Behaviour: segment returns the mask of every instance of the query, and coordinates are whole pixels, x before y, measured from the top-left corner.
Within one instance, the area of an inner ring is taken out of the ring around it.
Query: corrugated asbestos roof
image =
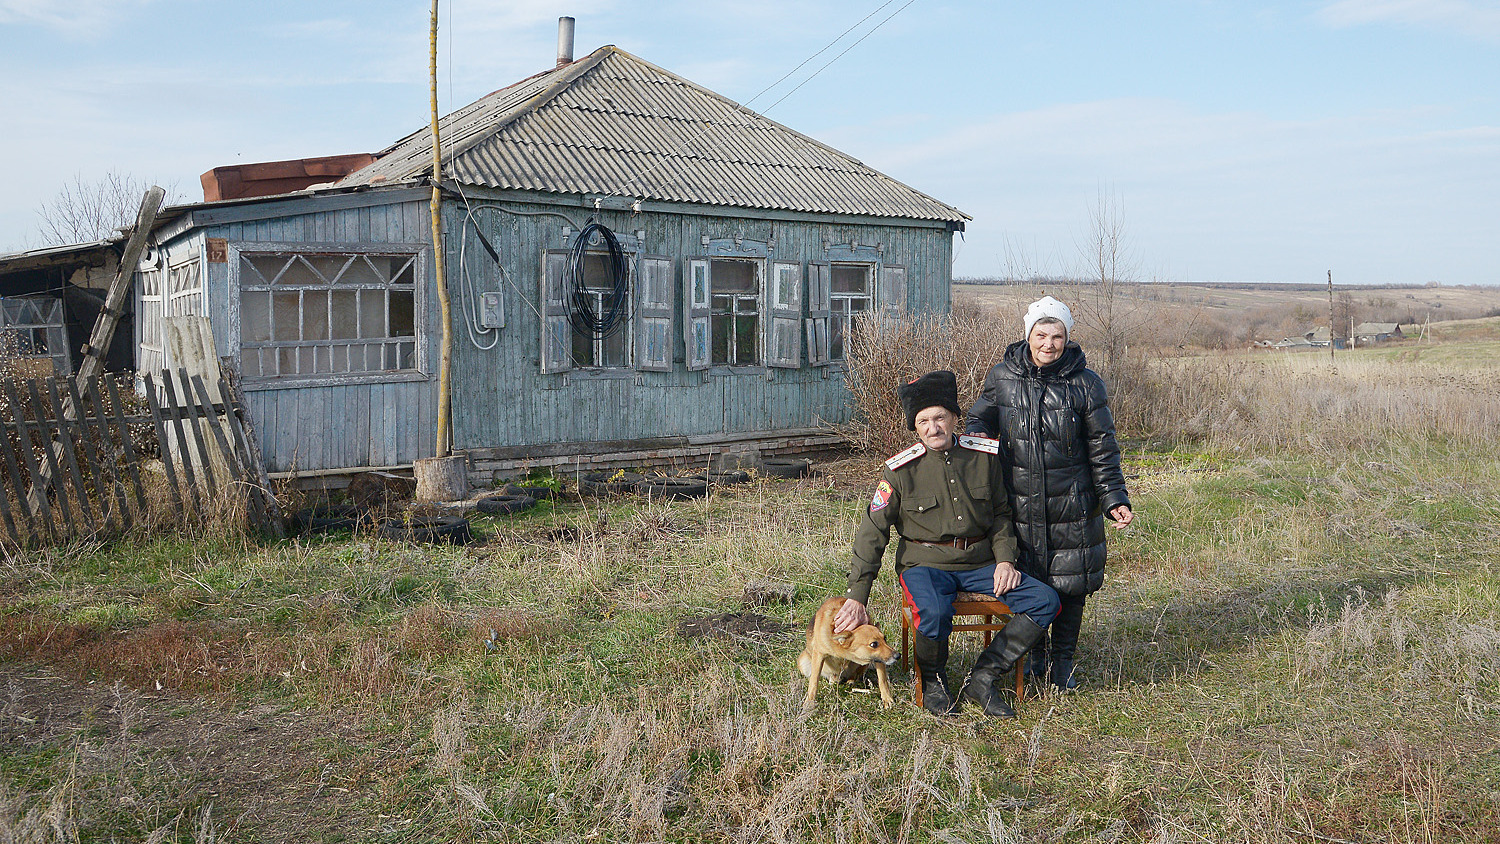
[[[613,46],[606,46],[582,59],[516,83],[448,115],[440,120],[445,178],[488,187],[574,194],[592,194],[737,207],[963,222],[969,218],[959,210],[911,188],[839,152]],[[416,180],[431,170],[430,130],[423,127],[384,151],[378,161],[339,180],[338,188]]]

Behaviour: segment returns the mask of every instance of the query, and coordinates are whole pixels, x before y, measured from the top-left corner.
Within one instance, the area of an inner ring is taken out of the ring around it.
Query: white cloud
[[[1500,3],[1471,0],[1339,0],[1322,8],[1318,16],[1331,26],[1342,27],[1388,23],[1420,26],[1447,31],[1490,42],[1500,42]]]
[[[65,3],[54,0],[0,0],[0,26],[35,25],[53,30],[67,38],[86,39],[98,37],[104,34],[110,26],[153,0],[73,0]]]

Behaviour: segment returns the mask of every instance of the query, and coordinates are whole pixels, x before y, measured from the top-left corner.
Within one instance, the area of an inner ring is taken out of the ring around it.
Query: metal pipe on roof
[[[568,64],[574,61],[574,41],[575,19],[569,16],[561,16],[558,23],[557,66]]]

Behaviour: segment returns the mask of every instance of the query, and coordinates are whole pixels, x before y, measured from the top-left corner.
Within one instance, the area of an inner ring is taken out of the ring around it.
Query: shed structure
[[[967,215],[813,140],[611,45],[483,97],[443,118],[445,267],[453,308],[452,447],[470,457],[470,476],[486,477],[546,466],[592,468],[661,463],[699,464],[723,450],[807,451],[839,442],[829,425],[849,419],[843,344],[857,316],[892,319],[914,312],[945,312],[950,304],[952,236]],[[158,323],[174,313],[209,317],[220,355],[239,370],[269,471],[313,475],[409,465],[434,450],[440,325],[429,223],[431,141],[425,128],[393,144],[347,176],[290,194],[182,206],[162,212],[157,265],[136,275],[137,342],[144,369],[169,364]],[[597,335],[574,327],[613,310],[620,316],[614,331]],[[615,255],[593,223],[607,228],[620,249]]]

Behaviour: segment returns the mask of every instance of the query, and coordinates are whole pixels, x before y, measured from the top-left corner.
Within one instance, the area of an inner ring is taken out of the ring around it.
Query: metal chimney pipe
[[[557,57],[557,65],[560,66],[571,63],[574,59],[574,40],[575,18],[568,16],[559,17],[558,30]]]

